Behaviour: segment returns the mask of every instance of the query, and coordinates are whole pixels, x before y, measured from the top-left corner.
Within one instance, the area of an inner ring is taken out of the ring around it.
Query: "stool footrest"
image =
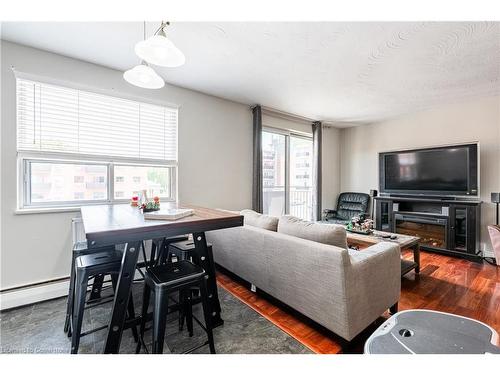
[[[103,325],[103,326],[92,329],[91,330],[80,333],[80,337],[82,337],[96,332],[107,328],[108,327],[107,325]]]

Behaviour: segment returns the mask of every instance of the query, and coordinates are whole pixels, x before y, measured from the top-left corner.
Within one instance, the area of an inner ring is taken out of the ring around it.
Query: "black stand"
[[[499,202],[496,202],[496,224],[498,227],[499,223]]]
[[[423,223],[427,225],[419,230],[419,235],[422,239],[420,245],[423,250],[458,256],[479,262],[483,258],[478,255],[480,247],[481,201],[477,199],[458,198],[454,200],[443,201],[433,197],[414,197],[380,196],[375,198],[376,205],[375,214],[375,229],[390,232],[399,232],[404,234],[404,223]],[[435,233],[425,227],[427,226],[439,231],[445,239],[434,246],[432,239]]]

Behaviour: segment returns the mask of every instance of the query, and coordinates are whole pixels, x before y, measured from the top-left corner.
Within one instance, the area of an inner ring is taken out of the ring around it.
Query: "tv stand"
[[[481,201],[477,199],[445,197],[395,196],[380,196],[375,198],[375,228],[379,230],[421,237],[420,245],[422,249],[466,258],[477,261],[481,259],[479,250],[480,244],[480,233]]]

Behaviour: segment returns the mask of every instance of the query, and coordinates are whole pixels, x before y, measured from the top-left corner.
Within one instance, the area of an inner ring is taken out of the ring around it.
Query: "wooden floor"
[[[500,267],[496,267],[486,263],[481,264],[457,258],[421,251],[421,270],[420,275],[416,275],[413,271],[403,277],[402,282],[401,298],[399,302],[399,311],[409,309],[429,309],[458,314],[479,320],[491,326],[500,333]],[[383,316],[364,331],[347,347],[339,337],[323,328],[263,293],[254,293],[249,290],[247,284],[228,274],[219,272],[217,276],[218,284],[316,353],[361,353],[365,339],[384,321]],[[404,257],[411,257],[411,252],[404,251]]]

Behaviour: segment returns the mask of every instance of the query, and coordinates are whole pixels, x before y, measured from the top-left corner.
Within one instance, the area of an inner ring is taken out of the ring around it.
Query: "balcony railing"
[[[313,220],[313,191],[312,187],[296,186],[290,186],[290,194],[289,199],[290,207],[289,214],[306,220]],[[274,186],[272,187],[263,187],[263,212],[275,216],[280,216],[285,214],[285,186]]]

